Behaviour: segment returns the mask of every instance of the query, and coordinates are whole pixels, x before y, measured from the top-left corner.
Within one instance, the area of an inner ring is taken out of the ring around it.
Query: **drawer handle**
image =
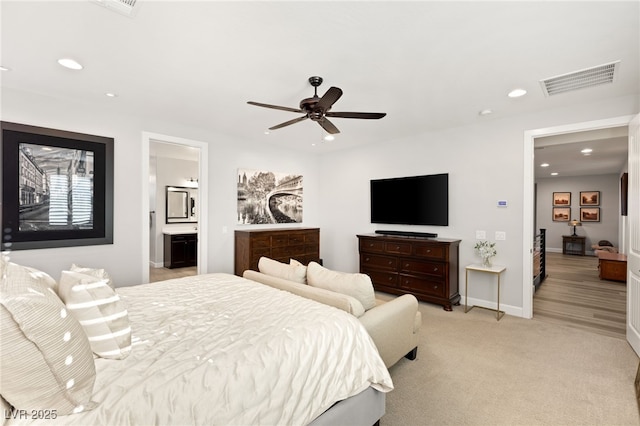
[[[396,245],[395,250],[399,250],[399,248],[401,247],[397,246]]]
[[[407,262],[407,264],[405,264],[405,268],[409,267],[410,266]]]
[[[393,265],[391,264],[394,262],[390,261],[388,263],[389,265]]]
[[[372,243],[370,243],[369,246],[372,247],[375,245]]]
[[[432,251],[429,249],[427,249],[427,253],[430,253]]]
[[[393,277],[388,277],[388,281],[392,281],[393,279]]]
[[[433,271],[435,272],[439,270],[438,269],[436,266]]]
[[[365,258],[365,261],[368,262],[370,261],[370,258],[366,257],[368,258]]]
[[[434,289],[438,289],[438,285],[436,285],[435,284]]]

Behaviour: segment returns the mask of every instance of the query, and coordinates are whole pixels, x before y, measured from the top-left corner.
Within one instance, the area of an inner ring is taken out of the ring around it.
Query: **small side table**
[[[578,255],[585,256],[585,251],[586,237],[582,236],[569,236],[563,235],[563,254],[572,255]]]
[[[468,281],[469,271],[474,271],[494,274],[497,275],[497,309],[486,308],[478,306],[479,307],[485,309],[491,310],[496,312],[496,317],[498,322],[505,314],[505,311],[500,311],[500,283],[501,273],[506,270],[505,266],[496,265],[490,266],[484,266],[480,264],[473,264],[465,267],[465,313],[471,310],[474,306],[469,307],[467,302],[468,290]]]

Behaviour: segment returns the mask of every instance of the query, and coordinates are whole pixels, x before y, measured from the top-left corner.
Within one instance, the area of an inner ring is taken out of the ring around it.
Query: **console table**
[[[506,270],[506,267],[497,265],[490,266],[486,266],[479,264],[473,264],[465,267],[465,313],[471,310],[475,306],[468,307],[468,281],[469,271],[474,271],[493,274],[497,275],[497,309],[486,308],[477,306],[481,308],[495,311],[497,320],[498,321],[505,315],[505,311],[500,311],[500,281],[501,273]]]
[[[627,270],[627,256],[623,254],[606,252],[607,251],[596,251],[599,262],[599,278],[602,280],[609,280],[626,282]]]
[[[563,254],[574,255],[578,255],[585,256],[585,251],[586,237],[582,236],[563,236]]]
[[[380,234],[370,234],[366,235],[357,235],[359,242],[360,264],[360,272],[369,275],[376,290],[394,294],[412,294],[422,301],[440,304],[448,311],[452,311],[452,305],[460,305],[460,297],[458,287],[458,257],[460,240],[403,236],[392,236]]]

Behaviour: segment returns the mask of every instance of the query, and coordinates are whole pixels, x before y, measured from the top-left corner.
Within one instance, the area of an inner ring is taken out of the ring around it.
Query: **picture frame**
[[[571,192],[553,192],[553,206],[570,206],[571,204]]]
[[[303,196],[304,192],[302,175],[294,173],[283,173],[266,170],[244,169],[240,167],[237,171],[237,225],[287,224],[302,223],[303,219]]]
[[[600,207],[581,207],[580,210],[580,222],[600,222]]]
[[[570,221],[571,213],[571,208],[569,207],[553,207],[552,216],[552,220],[555,222],[568,222]]]
[[[113,196],[114,138],[1,121],[0,152],[2,156],[2,250],[19,250],[113,244]]]
[[[600,206],[600,191],[580,191],[580,206]]]

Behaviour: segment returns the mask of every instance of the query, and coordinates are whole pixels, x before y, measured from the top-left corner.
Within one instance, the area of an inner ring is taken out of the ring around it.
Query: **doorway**
[[[150,275],[154,277],[153,281],[197,274],[207,273],[207,250],[208,244],[206,237],[208,211],[207,207],[208,147],[206,143],[169,136],[143,132],[143,158],[149,159],[142,166],[143,184],[143,212],[142,241],[143,255],[142,282],[150,282]],[[173,233],[189,235],[190,244],[196,253],[195,262],[197,266],[171,269],[165,268],[164,237]],[[187,195],[182,219],[168,218],[165,191],[183,191]],[[155,273],[156,269],[165,272],[164,274]]]
[[[523,305],[522,317],[529,319],[533,317],[533,292],[534,288],[532,284],[533,268],[531,257],[533,253],[534,229],[534,189],[535,185],[534,162],[534,149],[535,139],[541,137],[567,134],[586,131],[628,126],[633,116],[623,116],[614,118],[547,128],[524,131],[524,160],[523,167],[524,171],[523,204]]]

